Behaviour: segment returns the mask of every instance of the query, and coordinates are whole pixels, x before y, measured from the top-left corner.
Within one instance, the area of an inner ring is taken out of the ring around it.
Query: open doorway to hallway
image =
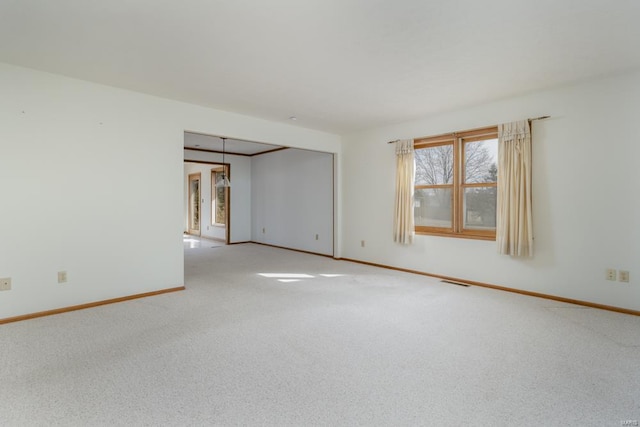
[[[242,243],[252,241],[252,219],[254,214],[252,204],[252,169],[255,156],[287,150],[283,146],[237,139],[229,137],[209,135],[185,131],[184,136],[184,162],[185,166],[184,179],[191,173],[200,173],[201,205],[201,236],[230,244]],[[189,232],[188,225],[185,221],[185,231]],[[227,187],[220,187],[221,182],[226,183]],[[185,191],[190,190],[185,183]],[[185,216],[189,214],[185,208]]]
[[[216,224],[221,223],[223,196],[210,193],[215,186],[217,170],[215,165],[226,164],[231,166],[230,186],[226,219],[229,244],[253,242],[331,256],[335,255],[334,237],[335,233],[336,203],[336,156],[332,153],[281,146],[226,137],[185,132],[184,160],[189,168],[191,163],[197,165],[184,173],[202,172],[202,237],[211,236]]]

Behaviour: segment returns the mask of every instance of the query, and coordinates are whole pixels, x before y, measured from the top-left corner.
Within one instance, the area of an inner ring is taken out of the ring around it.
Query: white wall
[[[640,156],[640,74],[631,74],[538,93],[437,116],[428,119],[371,130],[343,137],[342,194],[343,257],[361,260],[558,296],[640,310],[640,196],[637,173]],[[392,242],[395,158],[390,140],[425,136],[486,126],[540,115],[552,115],[550,119],[533,123],[533,190],[535,247],[536,253],[533,259],[523,260],[497,255],[495,242],[418,235],[413,246],[403,247]],[[607,267],[631,271],[631,284],[605,281]],[[360,240],[366,240],[366,247],[360,247]]]
[[[640,251],[640,202],[635,171],[640,154],[640,130],[636,124],[640,108],[640,74],[632,74],[534,94],[344,137],[344,154],[339,136],[145,95],[0,63],[0,277],[13,277],[13,290],[0,293],[0,318],[2,318],[183,285],[183,146],[184,130],[336,153],[337,189],[336,255],[555,295],[640,310],[640,272],[637,268]],[[484,126],[549,113],[553,118],[534,124],[534,202],[536,254],[532,260],[519,260],[496,255],[494,242],[423,236],[418,236],[413,247],[404,248],[391,243],[393,203],[394,155],[388,140],[429,135]],[[604,281],[604,268],[630,269],[631,284]],[[69,283],[57,285],[56,272],[67,270]],[[244,221],[251,231],[250,211]]]
[[[230,179],[231,183],[230,194],[230,243],[246,242],[251,240],[251,157],[225,154],[225,162],[230,165]],[[202,180],[202,198],[206,199],[202,207],[202,236],[225,239],[224,228],[210,226],[211,210],[211,170],[214,166],[210,164],[189,164],[190,173],[201,172]],[[184,150],[185,160],[196,160],[210,162],[222,162],[222,154],[188,150]],[[188,203],[186,197],[184,203]]]
[[[183,202],[183,139],[185,130],[339,153],[341,144],[339,136],[168,100],[0,63],[0,256],[0,277],[13,277],[13,290],[0,293],[0,318],[4,318],[95,301],[180,286],[184,280],[182,234],[184,225]],[[68,271],[68,284],[58,284],[56,272]]]
[[[333,225],[333,155],[326,153],[295,149],[287,149],[252,157],[252,237],[253,241],[329,255],[333,255],[333,240],[334,236]]]

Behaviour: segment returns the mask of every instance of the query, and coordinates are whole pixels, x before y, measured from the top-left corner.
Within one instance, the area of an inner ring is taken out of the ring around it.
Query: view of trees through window
[[[223,176],[222,168],[217,168],[212,171],[212,221],[212,225],[217,225],[226,224],[226,202],[227,188],[216,185],[222,180]]]
[[[225,200],[226,188],[224,187],[216,187],[215,208],[215,223],[220,224],[225,224],[226,218]]]
[[[454,160],[453,143],[444,144],[415,150],[416,177],[415,181],[416,187],[414,205],[414,221],[417,226],[421,226],[441,228],[452,228],[453,183],[454,169]]]
[[[497,181],[497,139],[481,141],[465,143],[465,179],[463,184],[464,190],[463,199],[464,203],[463,214],[463,229],[496,229]],[[489,184],[493,185],[479,185],[469,186],[469,184]]]
[[[486,231],[495,235],[497,191],[497,138],[493,132],[478,136],[442,138],[434,143],[416,144],[415,159],[416,164],[414,217],[417,231],[443,233],[462,233],[466,231],[472,234]]]

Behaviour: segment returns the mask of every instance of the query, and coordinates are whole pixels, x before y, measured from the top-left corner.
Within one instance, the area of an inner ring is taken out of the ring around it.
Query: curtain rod
[[[529,122],[537,120],[541,120],[546,119],[552,117],[548,115],[544,115],[546,116],[535,117],[537,118],[531,118],[527,119]]]
[[[530,122],[538,120],[542,120],[552,117],[548,115],[544,115],[546,116],[541,116],[533,118],[528,118],[527,120]],[[394,143],[400,141],[399,139],[395,139],[397,140],[388,141],[388,144]],[[447,134],[442,134],[445,135]]]

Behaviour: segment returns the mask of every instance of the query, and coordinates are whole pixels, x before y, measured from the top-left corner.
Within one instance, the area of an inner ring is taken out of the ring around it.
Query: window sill
[[[478,240],[495,241],[496,239],[495,235],[481,235],[462,233],[433,232],[429,231],[417,231],[416,229],[415,234],[418,235],[426,235],[442,237],[457,238],[469,239]]]

